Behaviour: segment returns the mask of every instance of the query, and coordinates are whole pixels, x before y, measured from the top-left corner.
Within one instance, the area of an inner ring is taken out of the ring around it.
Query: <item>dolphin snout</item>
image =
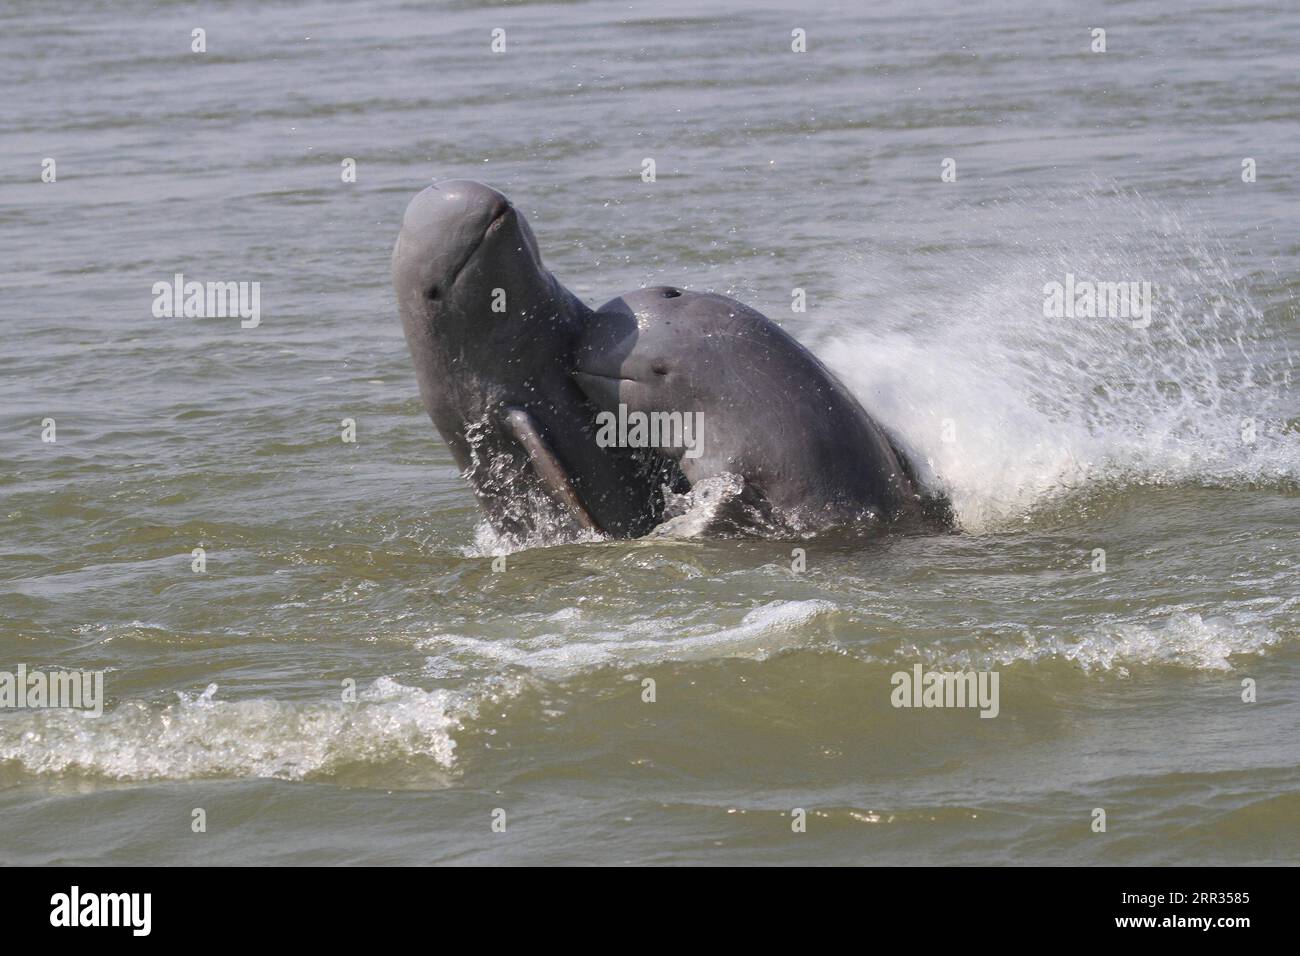
[[[625,391],[636,384],[634,374],[625,361],[635,343],[634,325],[625,316],[598,312],[592,317],[578,343],[575,353],[575,367],[571,374],[580,388],[595,405],[605,410],[616,410]]]
[[[610,411],[617,409],[621,396],[620,390],[631,380],[615,375],[605,375],[578,370],[571,373],[579,387],[591,402],[600,409]]]
[[[506,196],[489,186],[470,180],[444,180],[428,187],[415,196],[408,205],[403,220],[403,231],[437,240],[442,246],[468,245],[482,238],[488,228],[512,208]]]
[[[488,236],[499,229],[513,211],[513,207],[505,195],[484,184],[469,180],[444,180],[425,188],[409,202],[404,215],[398,249],[415,273],[414,277],[429,298],[438,298],[448,290]]]

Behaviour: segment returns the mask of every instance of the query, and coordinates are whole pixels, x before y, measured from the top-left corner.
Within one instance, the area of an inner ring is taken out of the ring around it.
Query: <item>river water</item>
[[[1293,358],[1300,349],[1299,12],[1292,4],[826,3],[815,12],[777,4],[619,3],[12,3],[1,12],[0,243],[0,669],[104,671],[104,713],[0,709],[0,863],[1294,863],[1300,856],[1300,442]],[[420,404],[389,281],[389,257],[406,201],[434,178],[479,178],[505,191],[530,218],[549,267],[590,304],[660,282],[728,293],[765,312],[814,349],[913,450],[954,502],[960,534],[800,542],[674,538],[527,547],[493,571],[494,540]],[[893,707],[894,674],[923,669],[998,672],[998,711]],[[260,282],[260,320],[155,317],[153,283],[188,280]],[[1044,316],[1044,284],[1077,280],[1151,282],[1151,320]]]

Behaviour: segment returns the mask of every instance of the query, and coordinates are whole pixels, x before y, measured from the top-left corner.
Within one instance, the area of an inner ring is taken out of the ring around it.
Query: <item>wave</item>
[[[299,780],[332,774],[352,764],[376,764],[410,758],[425,758],[444,770],[453,767],[455,744],[451,733],[477,711],[473,697],[444,690],[424,691],[382,677],[357,695],[356,703],[289,701],[261,699],[219,701],[215,683],[200,694],[178,694],[178,700],[165,706],[130,700],[96,718],[72,710],[31,710],[0,719],[0,766],[9,761],[33,775],[75,774],[123,781],[174,780],[221,777],[259,777]]]
[[[1111,622],[1090,626],[1085,633],[1073,635],[1027,630],[1020,636],[976,650],[911,645],[900,650],[895,660],[961,670],[993,668],[1021,663],[1036,663],[1056,660],[1079,667],[1085,674],[1104,672],[1127,678],[1130,666],[1169,666],[1201,671],[1233,671],[1235,657],[1256,657],[1284,643],[1282,635],[1262,622],[1231,615],[1204,616],[1198,613],[1178,612],[1158,622]]]
[[[420,649],[435,652],[426,666],[435,674],[453,673],[460,659],[526,668],[530,673],[545,677],[569,677],[579,672],[605,666],[654,664],[669,661],[697,661],[730,658],[765,659],[773,654],[808,645],[814,638],[814,621],[836,610],[831,601],[813,599],[773,601],[748,611],[736,625],[692,627],[674,619],[650,619],[627,623],[616,629],[582,633],[581,612],[576,609],[558,612],[549,618],[555,628],[533,636],[488,640],[460,634],[433,635],[419,640]]]
[[[811,622],[834,608],[828,601],[776,601],[747,612],[737,624],[720,628],[697,627],[683,636],[673,621],[647,620],[621,631],[574,639],[571,629],[580,615],[575,611],[551,616],[558,630],[526,639],[488,641],[451,634],[422,638],[420,648],[437,652],[426,669],[439,677],[456,671],[456,658],[472,657],[476,670],[518,666],[520,675],[466,682],[461,690],[421,690],[383,676],[358,694],[356,702],[254,699],[220,700],[216,683],[199,694],[181,693],[168,705],[127,700],[96,719],[80,711],[44,709],[20,712],[0,718],[0,768],[36,776],[75,776],[122,781],[185,780],[213,778],[270,778],[296,781],[337,777],[352,768],[425,761],[435,772],[456,770],[456,735],[478,716],[485,702],[496,704],[523,691],[532,676],[564,678],[603,666],[738,658],[758,659],[808,643]]]

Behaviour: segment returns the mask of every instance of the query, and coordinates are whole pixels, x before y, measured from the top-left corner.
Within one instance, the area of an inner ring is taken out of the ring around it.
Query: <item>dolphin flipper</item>
[[[504,410],[503,422],[506,430],[528,454],[534,470],[548,496],[584,529],[599,532],[600,528],[583,504],[571,482],[566,471],[547,442],[536,419],[524,409],[514,406],[507,406]]]

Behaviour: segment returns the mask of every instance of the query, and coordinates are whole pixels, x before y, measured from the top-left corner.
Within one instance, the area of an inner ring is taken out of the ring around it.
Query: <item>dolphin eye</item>
[[[652,372],[657,375],[666,375],[668,372],[668,366],[664,361],[660,360],[654,362],[651,367]]]
[[[437,301],[441,295],[437,285],[431,285],[425,292],[425,297],[430,301]]]

